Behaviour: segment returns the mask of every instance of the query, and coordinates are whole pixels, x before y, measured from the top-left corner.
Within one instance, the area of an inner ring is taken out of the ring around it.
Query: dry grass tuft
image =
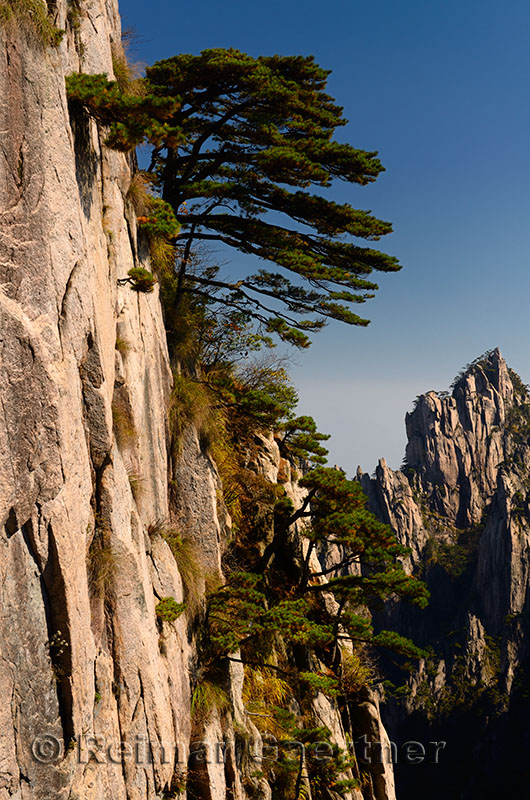
[[[137,473],[133,471],[128,471],[128,479],[132,494],[134,499],[137,504],[139,503],[142,495],[143,483],[143,478]]]
[[[148,188],[151,182],[150,178],[142,171],[137,171],[132,175],[130,184],[127,192],[126,199],[132,203],[135,212],[137,216],[142,216],[147,215],[149,208],[149,202],[150,194]]]
[[[155,273],[162,276],[166,273],[172,273],[175,261],[175,247],[170,241],[161,237],[152,237],[149,244],[149,250],[152,266]]]
[[[121,91],[127,94],[137,96],[142,96],[146,93],[142,78],[143,65],[136,63],[130,61],[122,43],[112,43],[112,61],[114,77]]]
[[[342,651],[341,674],[341,687],[342,691],[347,698],[352,698],[362,689],[371,686],[377,677],[377,668],[375,662],[365,647],[360,647],[350,652],[344,649]]]
[[[123,357],[130,351],[131,347],[130,342],[126,339],[118,335],[115,342],[115,348]]]
[[[202,594],[201,585],[204,578],[203,572],[197,556],[196,550],[192,542],[182,536],[180,532],[165,521],[157,520],[149,525],[147,530],[150,537],[160,536],[167,543],[175,559],[183,583],[187,608],[193,614],[200,606]]]
[[[246,710],[255,725],[261,732],[281,736],[285,732],[274,712],[275,708],[283,707],[292,698],[292,690],[288,682],[279,675],[275,670],[259,667],[252,667],[245,664],[245,676],[242,699]]]
[[[196,729],[206,724],[215,710],[221,715],[227,712],[230,707],[230,703],[228,695],[223,685],[225,680],[225,676],[221,674],[217,675],[210,671],[208,675],[197,685],[193,693],[191,706],[193,726]]]
[[[225,437],[225,422],[222,410],[217,402],[211,389],[206,383],[192,377],[174,372],[174,383],[169,412],[169,422],[172,440],[172,453],[174,460],[178,459],[184,433],[189,426],[193,425],[197,431],[201,447],[204,451],[209,450],[220,444]]]
[[[93,594],[100,597],[107,595],[111,588],[117,567],[117,557],[111,545],[111,535],[109,530],[97,527],[96,532],[88,550],[87,559],[87,567],[89,587]]]
[[[118,446],[121,449],[130,448],[135,442],[137,438],[137,434],[132,411],[130,405],[121,394],[115,393],[113,400],[112,407],[113,428]]]
[[[21,23],[34,31],[43,45],[49,47],[58,46],[64,35],[64,31],[58,29],[49,18],[47,4],[41,0],[0,0],[0,26]]]

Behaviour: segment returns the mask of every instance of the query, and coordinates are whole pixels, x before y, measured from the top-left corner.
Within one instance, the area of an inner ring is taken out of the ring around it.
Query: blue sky
[[[204,0],[196,5],[155,0],[120,0],[124,28],[133,25],[139,36],[133,56],[147,63],[181,52],[196,53],[207,47],[236,47],[251,54],[314,54],[320,65],[333,70],[328,86],[351,122],[341,133],[354,146],[378,151],[387,171],[371,187],[337,187],[333,196],[392,222],[395,232],[381,241],[380,249],[398,256],[404,268],[400,273],[381,277],[376,298],[357,310],[373,321],[365,330],[334,323],[316,337],[310,350],[296,355],[291,371],[301,397],[301,412],[313,414],[322,431],[331,433],[330,460],[352,473],[358,464],[371,473],[381,455],[395,468],[400,464],[405,445],[404,416],[418,392],[446,388],[463,365],[496,345],[525,382],[530,380],[529,317],[530,291],[530,5],[520,0],[502,4],[488,0],[446,0],[437,3],[414,0],[331,0],[327,2],[275,0],[262,4],[239,0]]]

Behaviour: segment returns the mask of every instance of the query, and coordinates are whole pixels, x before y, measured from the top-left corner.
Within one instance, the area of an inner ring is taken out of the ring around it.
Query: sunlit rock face
[[[444,752],[446,771],[425,770],[425,781],[413,791],[438,791],[437,797],[445,796],[449,786],[439,776],[462,783],[462,798],[473,798],[499,784],[503,757],[508,760],[515,787],[522,778],[522,749],[528,737],[520,725],[527,702],[528,664],[530,652],[528,638],[530,567],[530,399],[526,388],[507,366],[498,349],[478,359],[457,377],[450,393],[429,392],[417,398],[413,411],[406,416],[408,442],[402,470],[390,470],[381,459],[373,477],[358,471],[358,477],[369,498],[370,507],[394,529],[400,541],[411,549],[406,568],[425,579],[432,594],[429,608],[423,613],[402,605],[389,605],[379,624],[391,619],[398,629],[432,651],[409,681],[410,693],[405,701],[387,700],[386,717],[392,735],[453,737],[453,747]],[[397,766],[398,794],[411,791],[413,775]],[[462,778],[464,754],[469,769],[477,770],[480,760],[482,778],[470,785]],[[480,724],[484,733],[476,734]]]
[[[0,598],[0,685],[2,689],[0,753],[0,797],[151,798],[172,775],[173,764],[99,764],[82,750],[93,735],[108,748],[124,741],[172,742],[189,734],[188,639],[184,623],[169,637],[162,657],[154,607],[159,596],[182,597],[182,581],[166,544],[147,537],[148,524],[167,515],[166,409],[171,382],[158,295],[137,295],[117,283],[143,256],[138,252],[134,219],[126,199],[131,177],[130,159],[105,149],[97,129],[87,117],[71,125],[64,83],[65,74],[78,69],[112,74],[112,51],[120,42],[119,14],[115,2],[84,2],[73,18],[73,4],[60,0],[55,5],[57,26],[68,31],[58,49],[44,49],[31,29],[15,24],[0,31],[0,65],[2,145],[0,149],[0,316],[2,355],[0,442]],[[94,587],[90,577],[97,559],[107,559],[108,579]],[[117,338],[129,344],[119,352]],[[41,745],[38,737],[56,737]]]

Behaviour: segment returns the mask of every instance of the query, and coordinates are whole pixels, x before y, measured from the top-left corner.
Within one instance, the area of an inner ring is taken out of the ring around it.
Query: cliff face
[[[1,487],[2,521],[0,671],[2,694],[0,797],[68,797],[73,786],[80,797],[154,797],[155,789],[170,777],[173,765],[113,766],[80,763],[74,745],[93,734],[109,745],[141,737],[157,742],[187,737],[189,692],[186,676],[188,645],[185,630],[175,631],[167,645],[169,656],[161,659],[154,607],[157,595],[182,596],[181,579],[166,544],[149,543],[146,524],[167,515],[165,412],[171,382],[157,295],[137,295],[116,282],[140,260],[126,199],[131,176],[128,160],[103,148],[96,127],[87,119],[76,132],[71,131],[63,76],[74,69],[112,72],[112,45],[120,46],[119,22],[115,2],[85,2],[73,25],[72,5],[57,3],[57,25],[69,31],[58,50],[42,48],[31,29],[12,25],[0,33],[0,62],[2,149],[0,166],[2,222],[0,242],[2,357]],[[89,585],[89,572],[99,558],[121,578],[95,591]],[[46,765],[47,747],[65,749],[55,768]],[[116,348],[117,337],[128,344],[120,353]],[[37,735],[54,739],[31,745]],[[134,430],[134,436],[119,436],[126,429]]]
[[[419,397],[414,410],[406,418],[408,441],[404,468],[394,472],[381,460],[373,478],[360,472],[359,477],[377,515],[393,527],[402,543],[412,548],[408,568],[425,579],[431,591],[430,607],[424,612],[414,612],[400,605],[386,610],[395,626],[432,652],[409,682],[410,693],[405,702],[388,701],[386,714],[392,734],[420,739],[428,735],[448,739],[445,764],[448,769],[425,774],[426,785],[440,797],[458,782],[463,798],[495,796],[502,786],[520,787],[526,770],[523,753],[527,743],[526,727],[520,724],[526,712],[529,652],[527,630],[529,609],[530,563],[529,469],[530,459],[530,397],[517,375],[508,368],[497,349],[474,363],[456,380],[451,395],[431,392]],[[397,790],[409,791],[413,777],[410,770],[402,774]]]
[[[167,411],[172,382],[158,292],[143,295],[117,283],[134,266],[148,266],[148,255],[137,236],[135,214],[127,196],[131,180],[131,160],[104,147],[95,123],[87,118],[70,119],[63,77],[73,71],[112,74],[113,55],[120,52],[120,23],[115,0],[56,1],[53,5],[55,23],[67,32],[58,49],[44,48],[30,26],[12,24],[0,30],[0,127],[0,328],[2,382],[0,386],[0,799],[152,800],[156,797],[187,797],[184,779],[192,730],[191,689],[200,671],[195,634],[185,614],[169,626],[158,622],[155,607],[162,598],[187,599],[183,577],[166,538],[159,533],[168,520],[183,531],[202,559],[194,590],[204,592],[206,574],[220,572],[223,550],[230,535],[230,520],[221,501],[219,472],[191,426],[184,438],[177,463],[172,463],[168,449]],[[240,762],[229,745],[225,760],[214,757],[200,769],[193,796],[210,800],[272,796],[267,782],[258,776],[248,782],[257,765]],[[242,702],[243,668],[234,663],[229,679],[230,711],[210,717],[203,737],[215,747],[243,735],[252,737],[259,752],[261,740]],[[376,765],[364,788],[344,795],[356,799],[394,800],[392,768]],[[375,697],[366,698],[357,731],[377,740],[385,737]],[[315,715],[347,746],[340,714],[323,696],[316,696]],[[285,469],[273,438],[263,443],[261,469],[274,482]],[[281,481],[295,501],[300,501],[300,490],[282,473]]]

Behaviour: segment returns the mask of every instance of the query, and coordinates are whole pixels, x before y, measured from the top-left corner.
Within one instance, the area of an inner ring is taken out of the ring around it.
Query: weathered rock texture
[[[381,460],[373,478],[359,470],[358,476],[377,515],[394,528],[401,542],[412,549],[407,568],[425,579],[431,591],[430,607],[422,613],[402,606],[389,607],[385,620],[433,651],[410,681],[410,695],[401,705],[389,700],[386,715],[392,737],[448,739],[439,767],[399,770],[398,790],[413,798],[425,790],[433,797],[443,797],[458,784],[461,798],[495,797],[508,786],[521,789],[526,773],[527,727],[521,723],[527,710],[529,647],[527,631],[530,607],[530,396],[516,374],[509,369],[497,349],[474,362],[455,381],[451,395],[430,392],[418,398],[414,409],[406,418],[408,442],[404,467],[394,472]]]
[[[74,28],[67,18],[67,3],[57,3],[57,24],[69,32],[58,50],[43,50],[31,30],[12,26],[0,33],[1,143],[0,323],[2,344],[0,510],[2,521],[0,667],[2,698],[2,736],[0,742],[0,798],[69,797],[98,798],[148,798],[172,776],[173,764],[81,764],[77,747],[93,734],[109,745],[144,737],[153,743],[186,739],[189,728],[189,683],[186,676],[188,645],[184,622],[171,632],[162,658],[154,608],[159,596],[182,596],[181,580],[167,544],[148,542],[147,523],[167,516],[166,404],[171,385],[158,295],[138,295],[116,283],[139,259],[126,201],[131,174],[127,158],[104,149],[94,124],[85,118],[71,129],[63,76],[74,69],[112,73],[112,47],[120,44],[119,21],[114,2],[84,2]],[[39,762],[47,757],[33,741],[42,735],[55,735],[63,751],[54,767]],[[87,565],[109,572],[105,587],[90,588]],[[116,338],[127,344],[116,350]],[[101,555],[96,542],[105,540]]]
[[[186,797],[180,789],[191,736],[190,692],[199,671],[194,633],[185,614],[172,624],[157,623],[155,607],[162,597],[184,598],[185,588],[177,563],[161,531],[165,521],[175,517],[202,559],[202,574],[218,571],[231,520],[219,499],[220,481],[215,463],[203,450],[192,427],[185,436],[179,461],[168,474],[167,409],[172,382],[158,293],[138,294],[117,283],[132,266],[148,266],[127,194],[131,179],[131,159],[105,148],[95,123],[82,115],[70,120],[63,77],[71,71],[112,74],[112,57],[120,48],[120,25],[116,0],[57,1],[53,4],[56,24],[67,32],[58,49],[44,49],[31,29],[13,24],[0,31],[0,338],[2,378],[0,390],[0,800],[152,800],[156,797]],[[210,762],[196,781],[201,799],[247,798],[245,770],[229,749],[226,763]],[[228,682],[232,709],[222,720],[214,714],[205,732],[213,743],[234,740],[236,729],[253,735],[259,751],[260,739],[241,701],[242,671],[235,666]],[[272,438],[264,444],[262,470],[285,485],[295,501],[300,496]],[[379,769],[375,787],[351,792],[352,799],[393,800],[392,769]],[[333,705],[321,703],[321,721],[345,741],[340,717]],[[376,700],[369,700],[365,709],[367,734],[383,735]],[[258,779],[251,784],[254,797],[269,798],[270,788]],[[175,499],[172,507],[167,499],[170,480]]]

